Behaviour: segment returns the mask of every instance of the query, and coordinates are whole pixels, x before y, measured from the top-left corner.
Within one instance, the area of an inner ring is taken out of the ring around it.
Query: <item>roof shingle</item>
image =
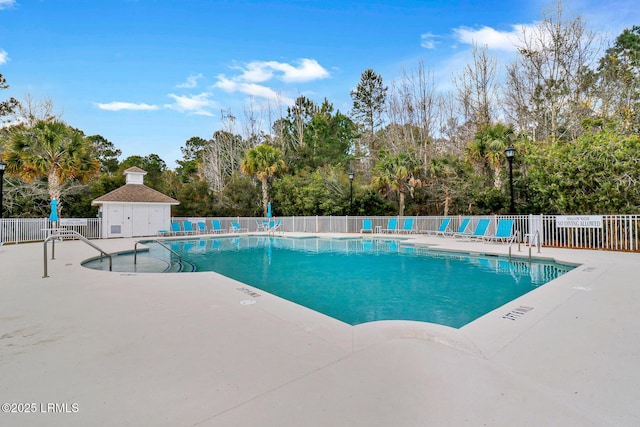
[[[114,190],[104,195],[93,200],[91,204],[100,204],[105,202],[156,203],[167,203],[176,205],[180,202],[160,192],[141,184],[125,184],[125,185]]]

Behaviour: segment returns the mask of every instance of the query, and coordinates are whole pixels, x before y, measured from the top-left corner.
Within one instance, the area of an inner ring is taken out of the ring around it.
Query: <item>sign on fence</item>
[[[603,224],[603,217],[595,215],[590,215],[586,216],[556,216],[556,228],[602,228]]]

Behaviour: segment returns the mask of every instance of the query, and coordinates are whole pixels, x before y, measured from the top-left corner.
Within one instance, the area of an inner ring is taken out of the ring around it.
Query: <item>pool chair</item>
[[[189,221],[185,221],[183,222],[184,232],[186,234],[195,234],[198,232],[193,228],[193,224]]]
[[[421,230],[422,233],[424,233],[432,235],[441,235],[443,236],[448,233],[451,233],[450,227],[451,218],[444,218],[441,223],[438,229],[436,230]]]
[[[470,222],[470,218],[465,218],[461,223],[458,228],[456,232],[454,233],[447,232],[443,233],[443,235],[448,236],[458,236],[464,234]]]
[[[388,221],[387,228],[382,230],[384,232],[392,233],[396,233],[398,232],[397,225],[397,218],[390,218]]]
[[[242,228],[239,224],[238,222],[231,222],[231,228],[228,230],[231,232],[237,233],[238,232],[245,232],[249,230],[246,228]]]
[[[404,219],[403,225],[400,231],[402,233],[411,234],[415,232],[413,229],[414,222],[414,218],[408,218]]]
[[[510,242],[515,238],[515,233],[513,233],[513,225],[514,221],[510,219],[500,219],[498,223],[495,234],[483,236],[485,241]]]
[[[183,232],[179,222],[172,222],[171,225],[171,234],[175,235],[182,234],[183,234]]]
[[[370,219],[366,219],[362,221],[362,227],[360,231],[361,234],[365,232],[373,233],[372,222]]]
[[[208,230],[204,221],[202,221],[197,223],[198,230],[197,230],[200,234],[204,234],[208,233]]]
[[[212,220],[211,224],[212,224],[211,232],[214,233],[222,233],[225,231],[221,228],[220,221],[218,220]]]
[[[458,237],[470,239],[483,239],[486,234],[490,221],[489,219],[480,219],[473,233],[464,233],[459,235]]]
[[[269,223],[270,224],[268,220],[256,220],[257,230],[258,231],[268,231],[269,227]]]

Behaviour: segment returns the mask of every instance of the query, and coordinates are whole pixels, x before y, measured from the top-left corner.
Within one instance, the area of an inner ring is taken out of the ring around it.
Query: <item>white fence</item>
[[[0,219],[0,242],[7,243],[18,243],[38,241],[43,241],[50,234],[55,224],[51,222],[48,218],[7,218],[5,219]],[[75,231],[90,239],[101,238],[101,219],[97,218],[79,219],[60,219],[58,227]]]
[[[487,234],[494,234],[499,219],[513,219],[515,228],[519,234],[521,241],[539,239],[542,246],[569,248],[640,252],[640,215],[599,215],[600,227],[581,227],[579,223],[574,226],[559,226],[556,220],[560,216],[552,215],[491,215],[467,217],[471,220],[466,232],[472,231],[480,219],[491,219]],[[405,218],[414,218],[413,231],[418,233],[437,229],[445,216],[426,216],[404,217],[388,216],[384,217],[352,216],[332,216],[328,217],[318,216],[273,217],[272,219],[281,223],[280,230],[287,232],[332,233],[356,233],[361,231],[363,219],[371,219],[373,230],[386,228],[390,218],[397,218],[398,229],[401,229]],[[212,219],[220,220],[222,230],[229,230],[233,221],[250,231],[257,231],[264,218],[260,217],[235,217],[231,218],[207,217],[189,217],[187,218],[173,218],[172,221],[190,221],[194,223],[204,221],[210,229]],[[450,229],[457,230],[465,216],[451,216]]]
[[[473,230],[480,219],[486,218],[491,220],[488,234],[494,234],[499,219],[513,219],[521,240],[538,237],[543,246],[554,247],[640,252],[640,215],[610,215],[590,216],[586,218],[591,220],[584,227],[579,220],[585,218],[575,215],[576,221],[564,221],[565,217],[553,215],[503,215],[499,216],[472,216],[467,231]],[[358,233],[362,227],[363,219],[371,219],[373,230],[387,228],[389,219],[396,218],[400,230],[406,218],[414,218],[413,232],[424,232],[431,230],[437,230],[444,217],[436,216],[397,217],[393,216],[379,217],[353,216],[296,216],[271,218],[275,221],[280,221],[281,225],[279,229],[286,232],[319,233]],[[0,220],[0,241],[6,243],[18,243],[44,240],[53,224],[47,219],[10,218]],[[229,230],[234,221],[250,231],[257,231],[264,218],[260,217],[191,217],[187,218],[173,218],[172,221],[189,221],[193,223],[204,221],[210,230],[213,218],[219,220],[223,230]],[[101,218],[89,218],[87,219],[63,219],[60,226],[77,232],[90,239],[101,238]],[[461,216],[451,216],[450,228],[456,231],[465,217]]]

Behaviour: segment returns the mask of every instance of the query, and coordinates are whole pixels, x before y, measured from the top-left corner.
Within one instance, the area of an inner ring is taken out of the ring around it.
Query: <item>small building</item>
[[[143,184],[145,174],[147,172],[137,167],[132,167],[124,171],[126,178],[126,184],[92,201],[92,205],[99,205],[99,215],[102,219],[102,238],[123,237],[136,237],[157,235],[159,230],[169,230],[171,219],[171,205],[179,205],[178,201]]]

